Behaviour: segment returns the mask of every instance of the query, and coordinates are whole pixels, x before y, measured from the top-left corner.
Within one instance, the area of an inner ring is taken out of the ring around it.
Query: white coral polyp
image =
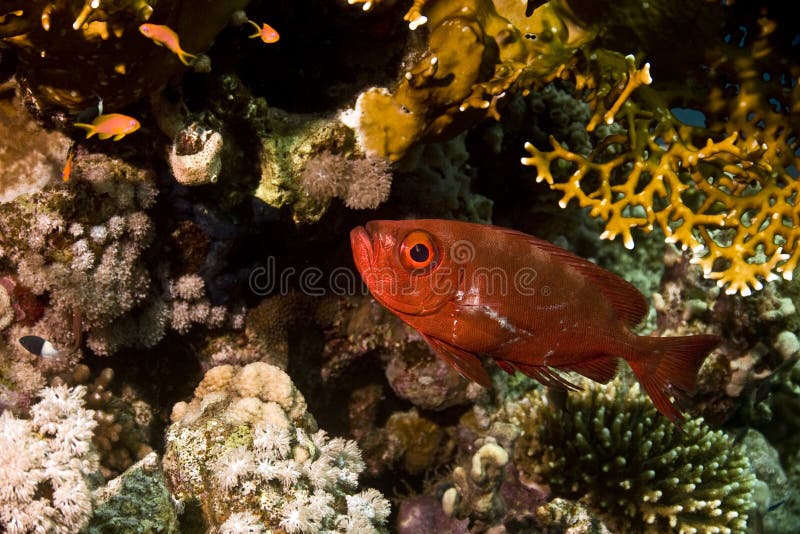
[[[85,389],[81,387],[71,389],[63,386],[42,389],[40,393],[42,400],[31,408],[32,420],[17,419],[8,412],[0,414],[0,531],[12,533],[42,532],[56,534],[77,532],[88,522],[93,499],[87,478],[98,469],[98,456],[91,444],[95,422],[93,412],[84,408],[83,397]],[[41,487],[50,487],[52,492],[36,492]]]
[[[231,490],[235,488],[241,479],[250,476],[255,467],[254,457],[251,451],[244,447],[238,447],[229,451],[219,458],[216,464],[217,478],[221,486],[226,490]]]

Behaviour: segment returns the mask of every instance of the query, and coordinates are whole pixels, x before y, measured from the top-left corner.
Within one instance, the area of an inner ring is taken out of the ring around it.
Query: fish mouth
[[[355,264],[358,270],[362,273],[372,265],[372,239],[366,228],[362,226],[357,226],[350,231],[351,247]]]

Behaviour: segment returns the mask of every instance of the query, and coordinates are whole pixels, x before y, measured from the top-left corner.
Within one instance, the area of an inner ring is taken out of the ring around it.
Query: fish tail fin
[[[247,19],[246,23],[248,23],[254,27],[256,31],[255,33],[249,36],[249,38],[255,38],[260,36],[261,32],[261,28],[258,24],[253,21],[249,19]]]
[[[85,123],[74,123],[73,126],[86,130],[87,132],[86,138],[89,138],[93,135],[97,133],[93,124]]]
[[[196,55],[180,50],[178,53],[178,57],[181,62],[186,66],[190,66],[193,60],[194,60],[198,57]]]
[[[670,399],[671,395],[677,396],[694,390],[699,369],[709,352],[719,344],[720,338],[714,335],[696,335],[683,337],[649,338],[651,350],[645,357],[627,360],[636,377],[659,411],[678,427],[683,419],[681,412]]]

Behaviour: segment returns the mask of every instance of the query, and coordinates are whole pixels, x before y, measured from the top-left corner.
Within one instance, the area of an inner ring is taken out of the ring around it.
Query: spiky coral
[[[607,386],[585,383],[583,391],[569,395],[564,408],[554,409],[541,391],[534,391],[510,408],[511,419],[525,431],[516,443],[514,456],[517,467],[530,478],[549,484],[556,497],[580,498],[624,531],[675,532],[744,532],[749,511],[753,506],[753,491],[755,479],[746,456],[723,432],[710,430],[699,418],[688,421],[682,431],[660,416],[635,384],[631,386],[619,379]]]

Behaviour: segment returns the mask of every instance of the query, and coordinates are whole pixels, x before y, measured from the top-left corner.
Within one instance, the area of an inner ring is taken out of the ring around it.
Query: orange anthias
[[[86,139],[96,134],[101,139],[106,139],[113,137],[113,141],[118,141],[126,135],[134,132],[139,129],[140,125],[139,121],[132,117],[123,114],[114,113],[97,116],[91,124],[85,123],[74,123],[74,126],[87,130]]]
[[[196,58],[196,55],[187,52],[182,49],[180,45],[177,33],[167,26],[149,23],[139,25],[139,29],[142,34],[150,39],[159,46],[164,46],[172,52],[177,55],[179,59],[184,65],[189,66],[191,61]]]
[[[251,38],[255,38],[260,37],[263,42],[267,44],[271,44],[279,41],[280,37],[279,33],[272,27],[264,22],[261,27],[256,23],[250,20],[246,21],[253,26],[257,31],[249,36]]]
[[[486,387],[492,383],[478,356],[490,356],[505,372],[519,371],[549,386],[571,389],[577,388],[557,371],[573,371],[603,384],[615,377],[619,357],[626,361],[660,412],[678,424],[682,414],[669,398],[693,391],[699,366],[720,340],[717,336],[658,337],[638,336],[630,330],[643,319],[648,309],[647,301],[637,289],[623,279],[567,251],[529,235],[500,227],[445,220],[405,220],[401,221],[372,221],[351,231],[351,245],[356,266],[375,299],[420,332],[436,354],[455,367],[464,376]]]

